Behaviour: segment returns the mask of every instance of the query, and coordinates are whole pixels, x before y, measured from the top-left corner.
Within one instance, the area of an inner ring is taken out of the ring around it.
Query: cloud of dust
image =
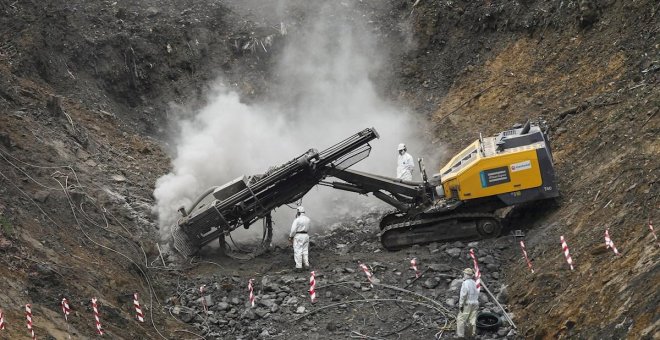
[[[395,176],[398,143],[405,142],[412,157],[434,157],[438,155],[422,155],[420,150],[426,150],[423,135],[424,129],[406,109],[395,106],[378,95],[371,77],[384,67],[383,58],[386,54],[377,43],[366,18],[348,6],[328,2],[315,10],[287,37],[287,42],[277,66],[278,79],[271,90],[274,94],[268,101],[257,104],[244,104],[237,93],[218,82],[210,95],[209,104],[199,111],[178,120],[179,132],[175,142],[176,154],[172,162],[172,172],[158,179],[154,193],[162,238],[168,239],[173,225],[178,217],[177,208],[183,205],[187,207],[207,188],[223,184],[242,175],[262,173],[272,166],[279,165],[296,157],[312,147],[320,151],[367,127],[375,127],[381,137],[371,143],[372,151],[370,156],[353,168],[389,176]],[[374,204],[379,200],[373,197],[365,198],[355,194],[317,186],[302,200],[312,220],[321,221],[346,213],[360,214],[365,206]],[[274,215],[276,239],[287,233],[294,213],[285,206]],[[261,227],[252,226],[255,232],[261,232]]]

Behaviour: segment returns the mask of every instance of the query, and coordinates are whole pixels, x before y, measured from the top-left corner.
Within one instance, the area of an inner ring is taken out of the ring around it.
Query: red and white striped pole
[[[415,272],[416,278],[419,278],[420,274],[420,273],[417,266],[417,260],[418,259],[414,258],[410,260],[411,266],[411,267]]]
[[[250,303],[252,308],[256,307],[255,306],[254,286],[253,281],[254,281],[253,279],[249,279],[248,283],[249,297],[249,301]]]
[[[6,329],[6,325],[5,324],[3,311],[0,308],[0,330],[4,330]]]
[[[611,247],[616,256],[620,254],[614,244],[609,235],[608,229],[606,229],[605,234],[605,241],[606,249],[608,249]]]
[[[373,280],[372,275],[368,268],[365,264],[361,263],[359,263],[359,266],[363,271],[367,277],[367,278],[370,283],[370,287],[373,288]]]
[[[524,242],[521,239],[520,244],[521,248],[528,267],[530,269],[531,273],[534,273],[534,268],[533,270],[531,262],[529,259],[526,250]]]
[[[652,220],[650,218],[648,222],[649,229],[650,229],[655,241],[657,242],[658,246],[660,246],[660,243],[658,243],[658,238],[655,232],[652,224]]]
[[[560,238],[564,255],[565,255],[567,263],[569,264],[571,270],[574,270],[572,258],[571,258],[567,244],[563,235],[561,235]]]
[[[66,298],[63,298],[61,302],[61,305],[62,311],[64,315],[67,326],[67,330],[68,338],[70,339],[71,337],[69,333],[70,331],[70,327],[68,323],[68,315],[70,314],[70,310],[68,302]]]
[[[103,335],[104,333],[100,320],[100,319],[97,302],[97,298],[93,297],[91,301],[95,320],[96,331],[98,335]]]
[[[27,322],[27,327],[33,340],[36,340],[36,336],[33,328],[33,324],[31,307],[30,303],[25,305],[25,310]]]
[[[310,286],[309,290],[311,302],[314,303],[316,302],[316,295],[315,288],[316,284],[315,277],[315,271],[311,271],[310,282]]]
[[[202,285],[199,289],[200,293],[201,299],[200,298],[204,310],[204,314],[207,315],[208,315],[208,312],[206,304],[206,300],[204,296],[204,291],[205,285]]]
[[[68,315],[70,314],[70,310],[68,302],[66,298],[63,298],[61,303],[61,307],[66,321],[68,322]]]
[[[135,292],[134,295],[134,305],[136,312],[136,317],[139,322],[144,322],[144,315],[140,306],[140,305],[137,292]]]
[[[471,257],[473,260],[474,267],[475,273],[475,277],[476,287],[480,292],[481,283],[481,279],[480,281],[481,274],[479,269],[478,264],[473,248],[471,248],[469,252]]]

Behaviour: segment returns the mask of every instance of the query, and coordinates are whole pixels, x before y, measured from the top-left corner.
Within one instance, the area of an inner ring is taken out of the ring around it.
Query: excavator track
[[[495,214],[485,213],[453,213],[449,214],[420,214],[414,217],[403,214],[394,214],[386,215],[381,222],[381,244],[388,250],[397,250],[417,244],[423,244],[435,242],[476,239],[495,237],[500,234],[502,226],[500,219]]]

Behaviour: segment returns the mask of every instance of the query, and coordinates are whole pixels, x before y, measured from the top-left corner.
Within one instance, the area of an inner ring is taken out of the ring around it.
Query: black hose
[[[198,198],[191,206],[189,210],[185,212],[185,207],[184,210],[186,216],[190,214],[199,203],[211,193],[217,189],[218,187],[219,186],[215,186],[208,189],[198,197]]]

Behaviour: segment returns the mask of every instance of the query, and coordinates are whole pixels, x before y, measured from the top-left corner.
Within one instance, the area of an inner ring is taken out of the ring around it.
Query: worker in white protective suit
[[[305,214],[305,209],[301,205],[297,209],[296,217],[293,222],[289,236],[289,243],[292,244],[294,251],[294,258],[296,266],[296,270],[302,270],[304,264],[304,268],[309,269],[309,259],[308,255],[309,239],[308,233],[310,228],[311,221]]]
[[[464,280],[461,287],[459,299],[459,313],[456,321],[457,323],[457,329],[456,336],[462,338],[466,336],[476,336],[476,318],[479,307],[479,303],[478,299],[479,295],[479,291],[476,286],[476,283],[474,279],[474,271],[467,267],[463,272],[464,276]]]
[[[412,176],[414,168],[414,163],[413,158],[408,152],[407,154],[407,149],[404,143],[399,144],[397,149],[399,154],[397,164],[397,179],[400,179],[408,181],[412,181]]]

